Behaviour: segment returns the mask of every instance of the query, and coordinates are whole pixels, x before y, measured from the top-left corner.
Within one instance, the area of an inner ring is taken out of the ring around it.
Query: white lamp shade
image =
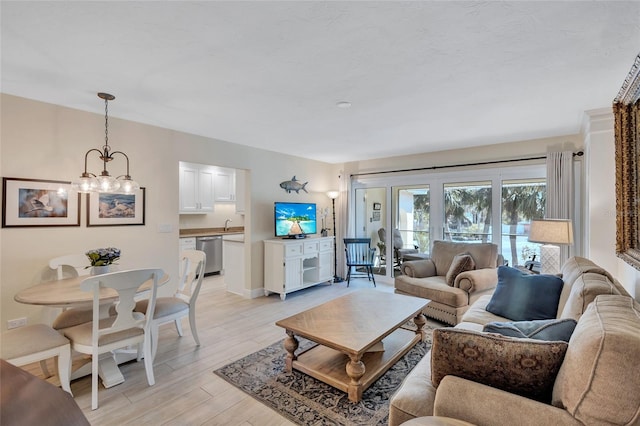
[[[332,199],[336,199],[339,195],[339,191],[333,190],[331,191],[329,191],[326,193],[329,198]]]
[[[567,245],[573,244],[573,233],[571,220],[567,219],[535,219],[531,221],[528,241],[546,244]]]

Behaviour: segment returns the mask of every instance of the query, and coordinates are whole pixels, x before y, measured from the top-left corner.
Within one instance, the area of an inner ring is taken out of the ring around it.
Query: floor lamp
[[[531,223],[528,241],[544,244],[540,248],[541,260],[541,265],[540,274],[556,274],[560,272],[560,247],[557,245],[569,245],[573,244],[573,233],[571,220],[567,219],[541,219],[537,220],[533,219]]]
[[[327,196],[332,200],[333,226],[334,236],[334,276],[333,283],[343,282],[342,278],[338,277],[337,272],[337,244],[336,223],[335,204],[335,200],[339,195],[339,191],[332,190],[327,192]]]

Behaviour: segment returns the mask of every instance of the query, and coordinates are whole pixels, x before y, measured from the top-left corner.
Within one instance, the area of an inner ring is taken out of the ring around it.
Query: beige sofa
[[[445,376],[436,390],[431,381],[431,351],[426,355],[407,376],[390,401],[389,425],[395,426],[416,417],[436,415],[455,418],[479,425],[604,424],[640,425],[640,304],[632,299],[621,285],[606,271],[587,259],[576,257],[569,259],[562,268],[563,284],[556,318],[573,318],[578,322],[569,342],[567,351],[553,386],[552,404],[547,404],[451,375]],[[510,321],[484,310],[492,296],[483,296],[467,311],[456,328],[480,333],[486,323],[494,321],[505,322]],[[598,295],[597,303],[592,303]]]
[[[403,262],[401,266],[402,275],[395,276],[395,292],[424,298],[432,300],[423,312],[427,316],[452,325],[456,325],[472,303],[482,296],[492,293],[497,283],[497,277],[496,266],[503,264],[503,258],[498,253],[498,246],[492,243],[460,243],[445,241],[434,241],[430,258]],[[453,285],[446,284],[446,276],[450,269],[455,256],[464,253],[470,254],[475,264],[475,269],[462,272],[456,275]]]

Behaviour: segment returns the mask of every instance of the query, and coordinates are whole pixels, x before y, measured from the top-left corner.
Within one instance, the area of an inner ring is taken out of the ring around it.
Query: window
[[[539,244],[528,242],[529,226],[532,219],[543,218],[546,199],[546,181],[542,179],[522,179],[520,180],[506,180],[502,181],[501,219],[502,223],[502,254],[510,266],[524,265],[527,260],[539,260]]]
[[[429,234],[430,218],[430,198],[429,185],[409,188],[398,188],[398,194],[397,229],[399,230],[403,240],[404,248],[412,248],[416,245],[420,253],[428,252],[430,247],[430,238]]]
[[[481,182],[459,183],[444,183],[444,236],[446,240],[462,242],[492,242],[491,214],[492,210],[492,195],[491,180]]]
[[[470,243],[493,242],[499,246],[499,252],[511,266],[525,265],[528,260],[539,261],[539,244],[528,242],[529,225],[532,219],[543,218],[546,201],[546,168],[543,163],[471,170],[433,171],[411,175],[359,177],[353,180],[354,202],[351,219],[356,225],[354,235],[360,236],[363,228],[368,231],[363,235],[372,236],[372,241],[378,241],[376,231],[381,228],[385,228],[390,239],[394,229],[398,230],[405,250],[417,249],[419,253],[429,254],[434,240],[445,240]],[[380,252],[381,257],[379,274],[392,279],[397,268],[385,268],[386,259],[397,261],[392,247],[384,247]],[[381,219],[365,214],[357,214],[365,211],[376,202],[381,204]],[[575,192],[575,200],[579,205],[579,192]],[[368,196],[362,197],[365,189]]]

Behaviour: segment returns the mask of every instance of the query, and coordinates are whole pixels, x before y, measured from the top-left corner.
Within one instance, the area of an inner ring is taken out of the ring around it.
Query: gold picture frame
[[[620,91],[614,100],[613,107],[615,123],[616,210],[616,254],[627,263],[640,271],[640,186],[639,182],[640,178],[640,53],[636,59]]]

